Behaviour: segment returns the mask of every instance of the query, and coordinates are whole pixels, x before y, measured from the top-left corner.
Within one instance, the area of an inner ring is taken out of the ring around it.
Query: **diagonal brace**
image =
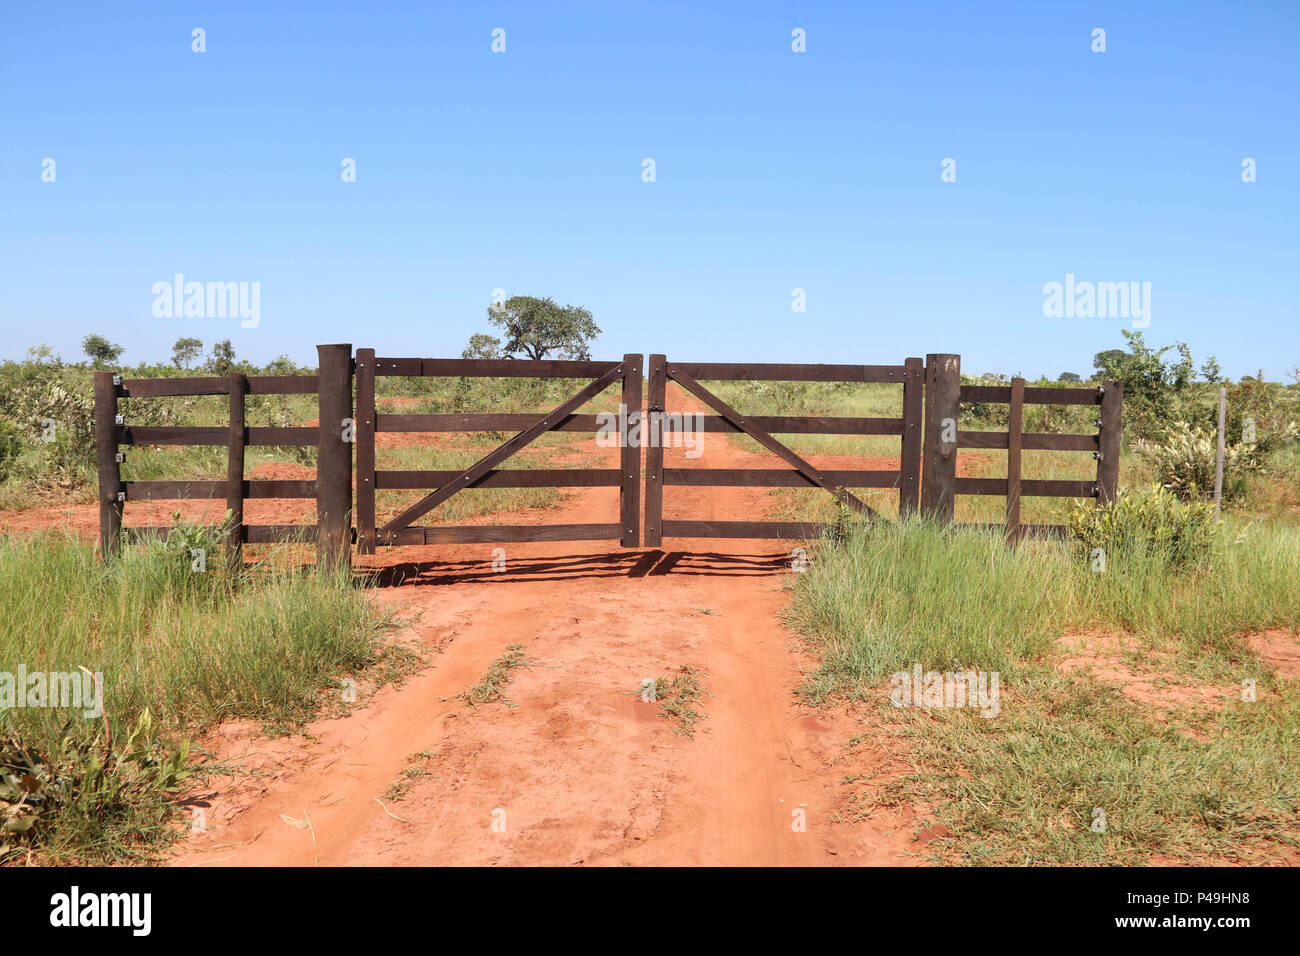
[[[531,426],[516,435],[429,495],[412,505],[378,530],[380,538],[404,528],[461,490],[470,486],[503,461],[519,451],[541,435],[555,427],[576,409],[585,404],[621,377],[625,370],[625,363],[620,362]]]
[[[806,478],[844,501],[852,509],[862,514],[878,517],[877,513],[845,488],[838,488],[828,481],[817,468],[768,433],[750,424],[740,413],[702,386],[687,373],[670,363],[667,370],[668,377],[677,382],[715,410],[725,419],[790,464]]]

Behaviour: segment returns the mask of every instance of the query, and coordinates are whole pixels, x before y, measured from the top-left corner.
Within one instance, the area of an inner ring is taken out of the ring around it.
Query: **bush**
[[[4,481],[8,476],[11,470],[13,462],[17,460],[23,449],[22,436],[17,426],[10,422],[0,419],[0,482]]]
[[[1213,545],[1216,527],[1212,505],[1207,502],[1184,502],[1171,492],[1155,484],[1149,491],[1124,491],[1113,501],[1099,508],[1079,501],[1072,504],[1067,517],[1068,527],[1088,555],[1100,548],[1111,562],[1143,558],[1158,558],[1175,567],[1198,564],[1208,556]]]
[[[1180,422],[1172,425],[1162,440],[1138,440],[1133,447],[1138,454],[1152,465],[1157,483],[1183,501],[1203,500],[1212,497],[1216,470],[1217,438],[1215,433],[1207,432]],[[1267,463],[1267,452],[1262,444],[1225,444],[1223,496],[1225,501],[1242,496],[1246,492],[1248,475],[1264,470]]]

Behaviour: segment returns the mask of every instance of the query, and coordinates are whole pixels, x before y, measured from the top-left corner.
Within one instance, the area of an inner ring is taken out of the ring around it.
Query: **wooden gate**
[[[619,362],[392,358],[376,357],[373,349],[358,349],[356,360],[357,543],[359,553],[372,554],[378,545],[588,540],[617,539],[626,547],[639,546],[640,449],[621,442],[619,469],[501,469],[497,467],[548,431],[598,432],[603,428],[597,415],[579,415],[574,412],[616,382],[622,385],[617,434],[627,436],[630,416],[640,414],[642,391],[642,355],[629,353]],[[376,412],[376,378],[384,376],[591,378],[591,382],[546,414],[380,414]],[[618,520],[605,523],[527,525],[417,526],[414,522],[462,490],[477,488],[591,487],[616,485],[621,490]],[[375,435],[385,432],[513,431],[518,433],[465,470],[381,471],[375,467]],[[431,489],[428,493],[381,526],[376,525],[376,492],[380,489]]]
[[[910,358],[902,365],[756,364],[671,362],[662,354],[651,354],[649,369],[649,440],[646,459],[645,546],[658,547],[664,537],[774,538],[791,539],[816,537],[825,529],[819,523],[778,521],[663,520],[663,490],[665,486],[819,487],[833,494],[847,506],[863,515],[878,515],[851,492],[851,488],[898,488],[900,515],[918,508],[921,464],[924,364],[920,358]],[[850,382],[854,383],[896,383],[903,388],[902,418],[746,416],[699,383],[699,379],[710,380]],[[703,416],[704,432],[745,433],[790,465],[791,469],[743,469],[663,468],[663,450],[666,434],[683,425],[680,416],[665,410],[667,381],[676,382],[718,414]],[[884,435],[898,435],[901,439],[900,467],[896,470],[820,470],[774,437],[774,433]]]

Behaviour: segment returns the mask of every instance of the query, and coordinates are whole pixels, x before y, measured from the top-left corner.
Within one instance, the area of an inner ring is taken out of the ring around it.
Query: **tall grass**
[[[194,573],[189,550],[161,543],[125,549],[119,559],[101,565],[89,544],[66,536],[0,537],[0,583],[6,598],[0,605],[0,672],[76,672],[80,667],[103,675],[104,717],[85,718],[82,708],[14,708],[0,717],[13,745],[42,756],[48,776],[44,792],[64,794],[50,803],[31,839],[54,858],[120,859],[165,839],[171,810],[167,779],[149,777],[137,788],[125,784],[140,777],[128,741],[144,733],[150,761],[169,761],[197,733],[226,718],[250,718],[276,730],[296,725],[342,694],[325,694],[344,675],[376,662],[383,654],[380,636],[385,624],[346,575],[304,570],[273,555],[240,577],[227,572],[218,550],[208,556],[206,572]]]
[[[943,859],[1003,863],[1136,863],[1158,856],[1188,859],[1275,860],[1300,845],[1300,793],[1294,768],[1300,765],[1300,703],[1245,645],[1242,632],[1300,626],[1300,533],[1293,528],[1227,525],[1201,563],[1179,568],[1157,553],[1114,554],[1100,573],[1076,544],[1042,540],[1009,549],[998,534],[943,529],[921,519],[853,528],[842,544],[823,544],[807,571],[796,577],[789,621],[820,650],[823,663],[802,689],[815,702],[837,694],[873,703],[911,746],[917,771],[864,801],[864,805],[925,800],[954,835],[938,847]],[[1123,696],[1115,686],[1087,676],[1058,674],[1057,636],[1096,628],[1130,636],[1141,654],[1156,652],[1170,682],[1225,686],[1224,705],[1217,713],[1163,714]],[[993,720],[965,710],[914,710],[889,706],[889,678],[919,662],[926,671],[999,671],[1004,702]],[[1232,695],[1245,676],[1258,680],[1259,700],[1247,704]],[[1093,810],[1101,807],[1112,822],[1104,834],[1092,830]]]

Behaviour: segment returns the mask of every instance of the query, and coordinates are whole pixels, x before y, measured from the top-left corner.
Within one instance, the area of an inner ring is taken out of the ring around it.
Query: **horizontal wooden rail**
[[[1025,387],[1023,400],[1025,404],[1070,405],[1101,405],[1102,398],[1099,388],[1055,387]],[[960,401],[965,402],[998,403],[1011,403],[1011,386],[985,386],[963,385],[960,388]]]
[[[548,417],[544,414],[478,413],[396,414],[376,413],[375,432],[425,432],[521,431]],[[549,430],[577,432],[597,432],[604,426],[594,414],[572,414],[564,418]]]
[[[674,367],[681,370],[695,380],[761,381],[827,381],[857,383],[903,383],[906,370],[904,365],[846,365],[765,363],[707,363],[673,362]]]
[[[140,446],[145,445],[227,446],[229,439],[229,429],[225,426],[141,426],[123,425],[117,427],[117,443]],[[304,427],[248,427],[246,431],[246,446],[295,446],[316,445],[320,431],[316,428]]]
[[[1020,497],[1092,497],[1096,495],[1097,483],[1094,479],[1081,480],[1026,479],[1021,478],[1020,483]],[[956,490],[957,494],[1002,496],[1008,494],[1008,478],[979,478],[959,477],[956,481]]]
[[[385,545],[407,545],[477,543],[543,542],[618,539],[622,536],[622,525],[617,523],[522,525],[445,526],[434,527],[422,526],[407,527],[391,533],[377,532],[378,543]]]
[[[1095,451],[1099,446],[1098,435],[1043,433],[1022,433],[1022,450]],[[958,431],[957,444],[960,448],[1005,449],[1009,447],[1009,432],[992,432]]]
[[[226,497],[228,489],[228,480],[205,480],[176,481],[172,480],[126,481],[122,483],[122,489],[129,501],[199,499],[208,499]],[[315,480],[261,480],[245,479],[242,484],[244,498],[271,499],[313,498],[316,493]]]
[[[490,471],[476,482],[466,484],[464,488],[596,487],[619,486],[621,474],[620,469],[503,469]],[[437,470],[425,471],[375,470],[376,489],[437,489],[454,479],[462,472],[454,470]]]
[[[785,521],[717,521],[695,520],[665,520],[662,524],[664,537],[709,538],[754,538],[795,540],[817,538],[824,534],[828,526],[824,523]]]
[[[744,421],[767,433],[803,434],[900,435],[904,434],[904,420],[900,418],[869,418],[782,416],[745,416]],[[677,415],[669,413],[662,420],[661,430],[663,434],[693,433],[698,422],[705,432],[743,433],[743,429],[717,415],[704,415],[701,419],[692,414]]]
[[[117,396],[123,398],[199,396],[208,395],[229,396],[229,377],[192,377],[188,378],[126,379],[117,388]],[[318,377],[314,375],[289,375],[285,376],[250,376],[246,378],[248,394],[316,394],[318,390]]]
[[[375,357],[375,372],[376,376],[437,377],[525,377],[596,378],[617,366],[618,362],[555,360],[467,359],[435,359]]]
[[[318,530],[317,525],[243,525],[241,538],[244,543],[259,544],[303,542],[312,543],[317,540]],[[121,528],[122,534],[129,540],[137,543],[152,540],[165,539],[174,528],[170,526],[129,526]],[[216,531],[216,527],[208,530]]]
[[[663,473],[663,484],[678,486],[743,486],[766,487],[820,487],[798,471],[772,468],[748,469],[664,468]],[[849,488],[894,488],[900,484],[901,471],[863,470],[822,470],[821,474],[832,484]]]

